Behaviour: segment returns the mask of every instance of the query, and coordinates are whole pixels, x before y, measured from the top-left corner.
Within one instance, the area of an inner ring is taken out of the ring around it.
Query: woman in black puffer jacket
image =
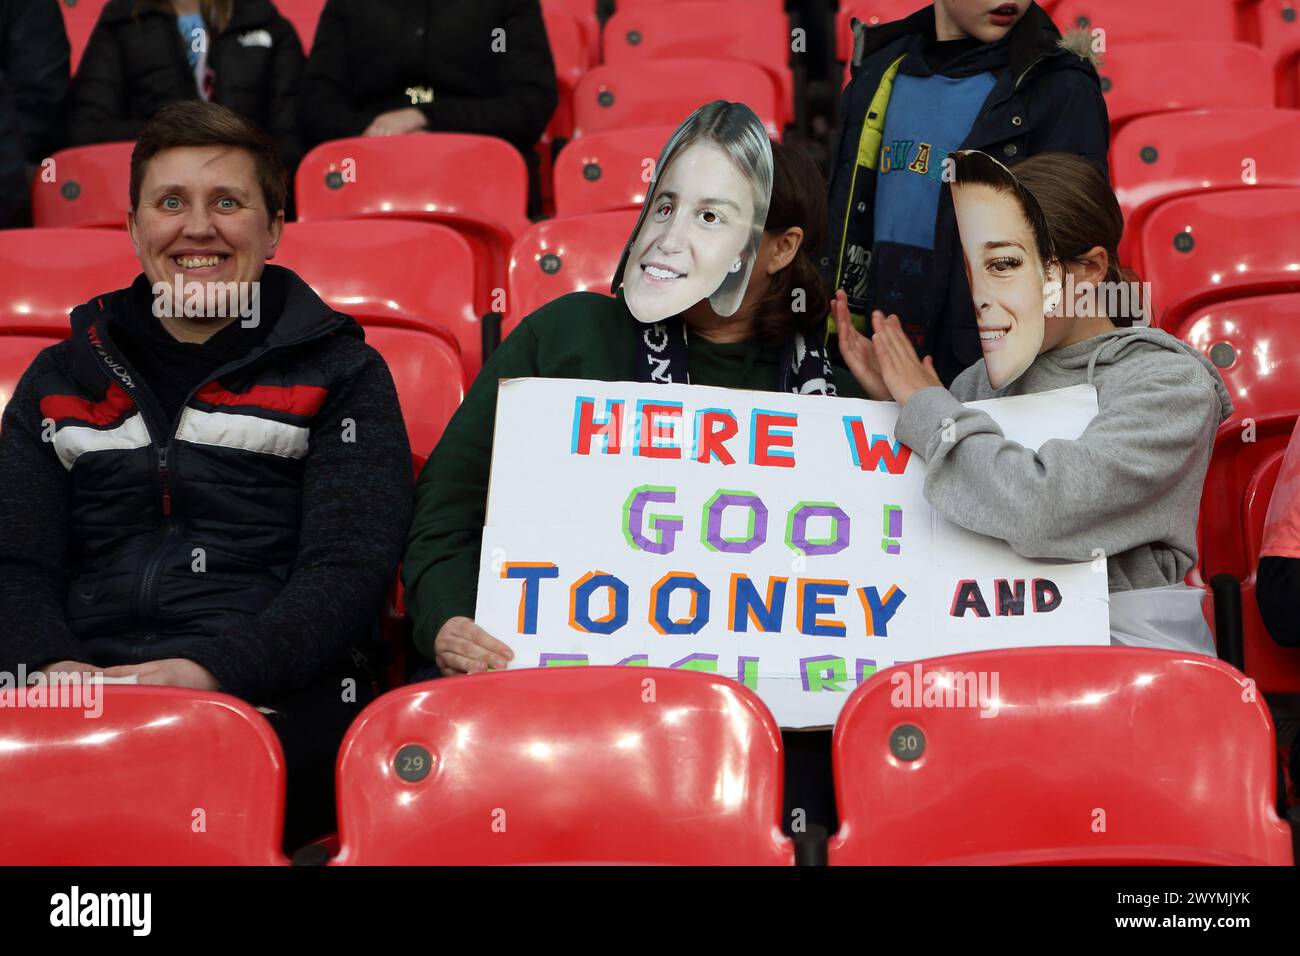
[[[110,0],[96,25],[73,80],[64,118],[65,144],[70,146],[135,139],[144,122],[163,106],[182,99],[205,98],[234,110],[266,130],[276,141],[285,164],[292,170],[303,153],[296,133],[298,88],[305,61],[301,43],[291,24],[278,13],[271,0]]]

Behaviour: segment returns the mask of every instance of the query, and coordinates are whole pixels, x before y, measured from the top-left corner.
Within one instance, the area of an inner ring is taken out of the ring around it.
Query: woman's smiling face
[[[719,145],[701,141],[686,148],[672,160],[658,182],[639,233],[636,237],[621,280],[629,310],[642,322],[655,322],[680,313],[713,294],[746,253],[754,231],[754,189]]]
[[[953,186],[954,207],[989,380],[995,390],[1012,383],[1027,369],[1044,346],[1046,274],[1032,230],[1015,196],[984,185]]]

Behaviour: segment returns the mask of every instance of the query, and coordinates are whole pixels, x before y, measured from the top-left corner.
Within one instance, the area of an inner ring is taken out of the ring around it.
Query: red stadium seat
[[[14,393],[18,381],[40,351],[63,340],[67,334],[60,335],[51,331],[44,334],[8,334],[4,328],[0,326],[0,415]]]
[[[1176,8],[1168,4],[1150,1],[1135,3],[1131,0],[1060,0],[1053,9],[1052,16],[1062,33],[1072,29],[1103,30],[1107,52],[1132,42],[1198,40],[1228,41],[1235,38],[1236,15],[1231,0],[1177,0]]]
[[[1108,47],[1100,73],[1112,130],[1117,132],[1125,123],[1140,116],[1167,111],[1209,108],[1235,109],[1271,107],[1274,101],[1272,70],[1267,57],[1257,48],[1243,43],[1158,41],[1125,43]]]
[[[1268,632],[1262,619],[1256,596],[1259,557],[1263,542],[1263,527],[1285,452],[1275,452],[1253,475],[1242,498],[1241,527],[1246,543],[1246,553],[1252,558],[1250,576],[1242,585],[1241,602],[1245,672],[1255,680],[1262,691],[1272,694],[1300,694],[1300,649],[1280,646]]]
[[[1116,193],[1125,216],[1125,234],[1120,250],[1121,261],[1142,272],[1137,241],[1144,219],[1158,204],[1175,196],[1212,189],[1240,188],[1244,186],[1300,186],[1300,112],[1274,109],[1252,110],[1206,110],[1155,114],[1134,120],[1118,133],[1111,146],[1110,167]],[[1205,149],[1205,144],[1215,141],[1230,130],[1233,150]]]
[[[464,392],[459,358],[454,347],[442,336],[415,328],[382,325],[365,327],[366,341],[384,357],[393,378],[413,454],[427,457],[439,440],[448,422],[461,402]]]
[[[129,238],[122,231],[89,229],[15,229],[0,231],[0,274],[5,278],[0,290],[0,333],[28,330],[52,331],[61,336],[69,335],[68,313],[74,308],[101,294],[128,286],[142,270]]]
[[[506,316],[502,326],[502,339],[527,315],[556,298],[574,291],[591,291],[607,295],[623,249],[636,223],[640,211],[634,209],[555,219],[538,223],[518,240],[511,251]]]
[[[1245,546],[1239,519],[1243,490],[1269,457],[1285,450],[1295,418],[1300,415],[1300,294],[1274,294],[1217,302],[1193,311],[1178,329],[1170,329],[1214,361],[1234,404],[1234,415],[1220,427],[1202,494],[1199,530],[1200,542],[1198,564],[1202,580],[1207,581],[1224,572],[1244,581],[1258,556]]]
[[[670,61],[654,60],[641,63],[599,66],[584,74],[575,93],[575,137],[595,132],[659,124],[679,125],[695,108],[717,99],[744,102],[758,115],[773,138],[780,138],[780,109],[775,88],[766,72],[759,66],[732,61],[680,59]]]
[[[639,208],[645,198],[649,178],[662,149],[676,128],[673,124],[618,130],[606,133],[594,133],[568,143],[557,157],[554,171],[556,214],[562,217],[628,208]]]
[[[566,14],[578,23],[582,40],[583,48],[586,53],[585,67],[590,67],[600,63],[600,25],[595,8],[595,0],[541,0],[542,11],[548,18],[554,11]]]
[[[1149,649],[1046,647],[962,654],[894,667],[873,676],[851,695],[835,727],[833,748],[840,827],[829,848],[830,864],[1292,864],[1289,827],[1276,816],[1274,724],[1262,699],[1244,702],[1242,675],[1217,659]],[[968,706],[919,706],[928,674],[935,690],[952,701],[970,685],[962,675],[983,675],[997,711]]]
[[[779,96],[780,109],[778,121],[782,126],[794,120],[794,80],[790,69],[791,39],[789,23],[782,9],[748,8],[739,13],[735,1],[727,2],[684,2],[672,4],[670,13],[660,6],[618,10],[604,25],[603,51],[605,64],[640,64],[649,60],[703,58],[740,61],[761,66],[772,79]]]
[[[44,181],[44,169],[38,170],[32,186],[33,223],[38,227],[108,227],[125,229],[129,204],[130,160],[134,142],[115,142],[61,150],[53,155],[52,180]]]
[[[286,865],[280,850],[283,826],[285,767],[279,740],[265,719],[252,706],[228,695],[165,687],[99,686],[93,707],[32,705],[31,691],[1,691],[7,698],[0,730],[0,773],[8,783],[0,791],[0,865]],[[86,704],[90,700],[68,696],[63,701]],[[103,712],[92,720],[85,715],[100,706]],[[25,706],[15,706],[18,693],[26,694]]]
[[[505,262],[511,242],[529,226],[527,215],[528,176],[523,156],[506,141],[486,136],[449,133],[420,133],[388,137],[358,137],[325,142],[307,153],[297,171],[295,182],[299,221],[364,217],[420,219],[440,222],[456,229],[468,239],[477,259],[475,310],[482,315],[491,310],[494,289],[504,288]]]
[[[853,43],[852,19],[856,18],[871,26],[903,19],[928,5],[924,0],[842,0],[836,15],[835,35],[836,39],[836,60],[846,63],[852,59]]]
[[[527,864],[532,863],[793,864],[793,846],[780,832],[782,752],[777,724],[755,694],[727,677],[676,670],[618,667],[559,667],[446,678],[394,690],[370,705],[355,721],[343,743],[338,766],[340,864]]]
[[[292,24],[301,42],[304,52],[309,54],[313,43],[317,24],[327,0],[275,0],[275,6],[281,15]]]
[[[1300,9],[1294,0],[1259,0],[1254,8],[1258,41],[1273,68],[1277,105],[1286,108],[1300,107]]]
[[[553,183],[553,168],[556,143],[563,143],[573,137],[573,95],[578,81],[589,66],[589,56],[582,30],[577,20],[563,10],[543,10],[545,27],[556,72],[557,93],[558,99],[555,111],[535,147],[538,163],[539,181],[543,210],[549,214],[554,208]]]
[[[1185,196],[1159,205],[1144,221],[1138,239],[1144,278],[1153,284],[1154,324],[1174,331],[1192,311],[1210,303],[1243,296],[1286,291],[1300,291],[1300,254],[1294,246],[1293,224],[1300,215],[1300,188],[1253,187]]]
[[[561,12],[546,11],[544,20],[555,68],[559,100],[554,114],[543,137],[545,141],[566,140],[572,137],[573,115],[573,96],[576,86],[589,65],[581,29],[577,20]]]
[[[60,0],[59,4],[71,48],[70,69],[75,73],[94,27],[107,0]]]
[[[472,250],[464,237],[450,228],[432,223],[376,219],[368,220],[337,220],[287,224],[274,263],[296,271],[331,306],[356,318],[364,324],[413,325],[440,332],[455,342],[467,384],[477,372],[482,362],[482,327],[474,308],[474,262]]]

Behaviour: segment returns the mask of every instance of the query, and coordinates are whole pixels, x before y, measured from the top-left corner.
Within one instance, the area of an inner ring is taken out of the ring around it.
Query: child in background
[[[1045,12],[1029,0],[938,0],[904,20],[871,27],[856,23],[852,81],[842,95],[843,120],[838,158],[831,172],[829,246],[819,265],[832,288],[845,288],[855,326],[865,330],[864,317],[877,309],[897,316],[917,352],[931,355],[940,379],[947,384],[982,355],[948,191],[942,188],[946,157],[961,148],[982,150],[1008,164],[1045,152],[1068,152],[1083,156],[1105,172],[1109,140],[1108,116],[1091,52],[1091,36],[1076,30],[1066,42]]]
[[[901,405],[895,434],[926,461],[925,499],[945,518],[969,530],[1002,540],[1025,557],[1085,561],[1106,554],[1113,642],[1214,654],[1214,644],[1200,610],[1203,591],[1181,584],[1196,558],[1196,528],[1202,487],[1217,429],[1233,407],[1216,369],[1198,351],[1162,331],[1131,325],[1132,316],[1104,314],[1103,302],[1118,301],[1103,284],[1127,282],[1115,256],[1124,222],[1111,188],[1099,170],[1076,156],[1054,153],[1027,160],[1011,171],[982,152],[957,154],[953,199],[984,357],[944,389],[929,358],[920,362],[897,317],[873,314],[874,340],[861,335],[849,320],[842,290],[834,307],[845,362],[872,398],[892,398]],[[1051,390],[1082,384],[1096,387],[1099,412],[1077,440],[1048,440],[1037,450],[1009,441],[989,415],[961,403]]]

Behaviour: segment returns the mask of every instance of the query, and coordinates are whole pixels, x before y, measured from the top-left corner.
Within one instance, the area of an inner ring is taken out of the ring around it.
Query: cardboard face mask
[[[990,384],[996,391],[1012,383],[1024,373],[1044,347],[1045,316],[1055,309],[1053,288],[1047,281],[1048,271],[1022,200],[1034,203],[1027,191],[1010,192],[976,180],[963,183],[959,165],[958,180],[952,187],[954,208],[973,299],[981,345]],[[1035,202],[1033,213],[1043,222]]]
[[[745,105],[716,101],[696,110],[670,138],[660,157],[643,209],[615,276],[615,289],[621,281],[629,311],[641,322],[654,323],[683,312],[707,297],[714,313],[725,318],[734,314],[741,304],[756,259],[770,200],[773,164],[770,141],[760,119]],[[701,135],[700,129],[713,130],[712,135]]]

